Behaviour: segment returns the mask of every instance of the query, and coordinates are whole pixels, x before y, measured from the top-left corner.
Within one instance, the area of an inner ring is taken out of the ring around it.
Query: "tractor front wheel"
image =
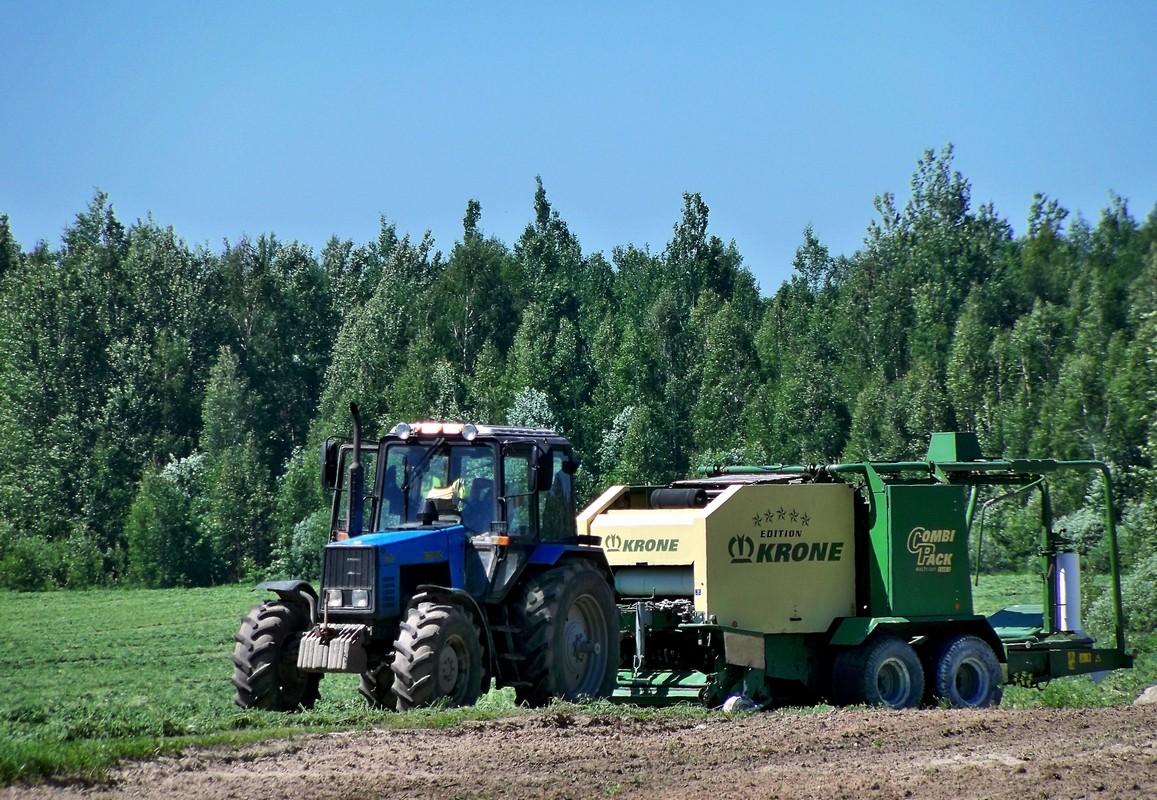
[[[526,685],[516,688],[517,701],[533,706],[543,705],[552,698],[575,700],[581,697],[609,697],[614,690],[620,654],[618,613],[609,581],[596,567],[585,561],[575,561],[552,569],[528,580],[514,609],[521,631]]]
[[[430,602],[420,602],[410,607],[400,626],[392,666],[394,679],[392,688],[398,711],[427,706],[443,700],[450,706],[473,705],[480,697],[483,671],[480,632],[469,615],[459,606]]]
[[[234,666],[232,682],[236,690],[234,700],[239,707],[277,711],[293,711],[312,708],[319,698],[320,674],[303,672],[297,668],[297,657],[302,633],[308,629],[310,622],[308,612],[296,604],[275,600],[268,600],[254,607],[241,619],[242,625],[234,638],[236,643],[232,658]]]
[[[375,709],[396,710],[397,698],[392,689],[394,678],[390,664],[385,661],[374,665],[360,676],[359,685],[359,692],[366,700],[370,707]]]
[[[960,635],[949,640],[940,648],[933,663],[932,692],[934,699],[946,702],[948,706],[956,708],[980,708],[999,705],[1003,695],[1002,674],[999,662],[990,646],[981,639],[972,635]]]
[[[915,650],[899,637],[885,635],[873,638],[854,648],[842,651],[837,655],[833,665],[831,695],[836,705],[859,704],[885,706],[897,709],[918,707],[924,693],[924,672]]]

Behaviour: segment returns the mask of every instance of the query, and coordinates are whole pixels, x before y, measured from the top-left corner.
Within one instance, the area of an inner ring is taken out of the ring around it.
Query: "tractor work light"
[[[460,437],[466,441],[471,442],[477,437],[479,431],[477,426],[469,423],[447,423],[426,421],[409,424],[405,423],[397,423],[391,430],[391,434],[404,441],[416,434],[423,436],[435,436]]]
[[[412,430],[408,424],[404,423],[397,423],[390,432],[405,442],[410,437]]]

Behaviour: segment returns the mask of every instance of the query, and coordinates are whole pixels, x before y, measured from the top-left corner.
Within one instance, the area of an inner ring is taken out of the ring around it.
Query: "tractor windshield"
[[[432,443],[406,443],[390,444],[387,448],[382,480],[382,529],[420,522],[429,501],[438,513],[434,521],[449,524],[462,524],[473,533],[484,533],[489,531],[497,511],[494,477],[497,471],[494,447],[470,443],[452,443],[442,440]]]

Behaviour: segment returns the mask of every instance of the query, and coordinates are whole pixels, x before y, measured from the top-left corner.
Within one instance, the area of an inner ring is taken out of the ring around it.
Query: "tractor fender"
[[[527,564],[542,567],[552,567],[559,563],[563,558],[584,558],[591,561],[603,571],[609,574],[610,570],[605,551],[601,547],[587,544],[559,544],[552,543],[536,545],[530,554]]]
[[[311,584],[303,580],[290,580],[288,581],[269,581],[263,582],[254,587],[253,591],[263,590],[272,592],[285,602],[299,605],[305,609],[312,624],[317,625],[317,608],[318,594]]]
[[[535,545],[521,552],[512,549],[508,554],[501,571],[495,578],[484,600],[489,605],[500,605],[506,602],[510,593],[526,580],[528,575],[539,573],[556,566],[566,560],[580,558],[590,561],[611,580],[611,572],[605,553],[600,547],[582,544],[568,544],[547,543]]]

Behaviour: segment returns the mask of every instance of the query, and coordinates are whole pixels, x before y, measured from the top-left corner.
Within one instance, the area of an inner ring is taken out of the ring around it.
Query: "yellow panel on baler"
[[[853,523],[853,491],[848,484],[735,484],[728,486],[704,508],[642,509],[629,500],[630,487],[613,486],[578,516],[579,533],[598,535],[612,569],[689,566],[693,571],[694,607],[706,617],[714,615],[723,627],[767,633],[807,633],[827,630],[833,618],[855,614],[855,576]]]
[[[852,488],[846,484],[758,484],[738,486],[727,502],[710,504],[707,525],[707,569],[704,605],[721,626],[765,633],[805,633],[826,631],[834,618],[855,614],[855,572]]]
[[[702,509],[622,510],[609,510],[592,519],[589,531],[601,537],[603,548],[612,567],[643,565],[652,566],[681,566],[705,563],[705,528],[709,507]]]

